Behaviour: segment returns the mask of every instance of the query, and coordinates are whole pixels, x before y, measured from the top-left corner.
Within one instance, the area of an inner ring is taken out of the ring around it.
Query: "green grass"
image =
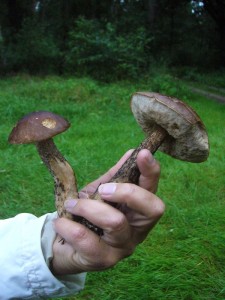
[[[21,212],[29,212],[38,215],[54,210],[53,183],[51,177],[41,162],[33,145],[13,146],[8,144],[7,138],[15,122],[26,113],[36,110],[49,110],[66,117],[71,123],[71,128],[63,134],[56,137],[55,141],[59,148],[73,167],[78,178],[80,188],[103,173],[119,159],[125,151],[136,146],[141,140],[143,136],[130,111],[129,104],[131,93],[140,90],[152,90],[176,96],[186,101],[196,110],[203,120],[208,130],[211,149],[208,161],[201,164],[192,164],[176,160],[158,152],[155,157],[160,161],[162,172],[158,194],[165,202],[167,207],[165,215],[143,244],[139,245],[134,255],[125,260],[112,269],[103,272],[89,273],[85,289],[78,296],[63,298],[82,300],[90,299],[119,300],[160,300],[169,299],[202,300],[225,299],[225,233],[224,229],[225,219],[225,179],[224,164],[225,135],[224,126],[225,106],[190,92],[185,84],[166,74],[134,83],[125,82],[103,85],[86,78],[81,79],[52,77],[38,78],[23,76],[0,80],[0,107],[1,119],[0,128],[1,132],[0,149],[1,156],[0,177],[0,218],[7,218]]]

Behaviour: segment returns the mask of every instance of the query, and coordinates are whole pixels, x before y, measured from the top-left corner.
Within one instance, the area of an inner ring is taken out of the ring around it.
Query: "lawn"
[[[129,105],[130,97],[134,91],[155,91],[181,98],[195,109],[207,127],[210,144],[210,155],[208,161],[200,164],[195,164],[179,161],[161,153],[155,153],[161,165],[161,178],[158,194],[166,203],[166,213],[144,243],[138,246],[134,255],[125,260],[112,269],[102,272],[88,274],[85,289],[78,296],[63,298],[82,300],[86,299],[97,300],[165,300],[169,299],[202,300],[225,299],[225,233],[224,229],[225,219],[225,177],[224,164],[225,135],[224,126],[225,106],[190,92],[185,82],[173,78],[169,75],[158,75],[136,83],[128,82],[101,84],[87,78],[66,78],[54,77],[40,78],[23,75],[0,80],[0,94],[1,132],[0,149],[1,155],[0,178],[0,218],[6,218],[22,212],[28,212],[40,215],[54,210],[53,184],[52,179],[47,170],[40,160],[34,145],[9,145],[7,141],[9,133],[18,119],[31,111],[48,110],[59,114],[70,120],[71,126],[69,130],[55,138],[56,144],[75,170],[80,188],[103,173],[119,159],[125,151],[136,146],[143,139],[143,134],[133,118]]]

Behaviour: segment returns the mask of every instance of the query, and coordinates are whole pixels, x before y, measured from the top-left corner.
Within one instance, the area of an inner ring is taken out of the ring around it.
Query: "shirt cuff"
[[[52,248],[55,235],[52,224],[52,220],[56,217],[56,214],[52,214],[47,214],[39,218],[31,214],[20,214],[13,218],[0,221],[0,230],[1,238],[0,242],[1,250],[0,262],[1,268],[0,273],[1,277],[0,284],[0,299],[49,299],[49,298],[73,295],[79,292],[84,286],[86,273],[72,275],[55,277],[51,272],[47,264],[52,256]]]
[[[53,244],[56,237],[56,234],[53,228],[52,224],[54,219],[58,218],[57,212],[49,214],[43,216],[45,219],[43,226],[41,234],[41,246],[44,258],[46,263],[49,268],[50,264],[53,257]],[[78,291],[82,289],[83,289],[85,281],[86,275],[86,273],[80,273],[82,274],[54,276],[56,279],[60,281],[64,285],[66,289],[70,289]]]

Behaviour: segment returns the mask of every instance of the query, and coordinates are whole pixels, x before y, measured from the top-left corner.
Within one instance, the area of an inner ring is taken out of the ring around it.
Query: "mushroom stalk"
[[[147,135],[146,139],[136,148],[130,157],[112,178],[109,182],[124,182],[138,184],[140,173],[136,164],[136,159],[138,154],[141,149],[148,149],[153,155],[159,147],[160,150],[177,159],[193,162],[201,162],[206,160],[209,153],[209,149],[207,133],[204,125],[198,115],[186,104],[180,100],[155,93],[146,93],[141,92],[133,94],[131,101],[131,109],[137,121]]]
[[[140,172],[137,166],[136,161],[138,153],[143,149],[147,149],[153,154],[155,153],[162,143],[168,134],[167,133],[161,126],[155,126],[155,130],[149,135],[151,136],[146,137],[142,143],[135,149],[131,155],[117,172],[111,179],[110,182],[131,183],[138,184],[139,176],[140,176]]]
[[[72,168],[57,148],[55,144],[51,138],[46,140],[42,141],[36,143],[37,150],[42,160],[45,164],[49,170],[54,180],[55,199],[55,203],[59,217],[65,217],[70,219],[74,219],[74,216],[65,210],[64,205],[65,200],[70,199],[78,198],[77,185],[75,175]]]
[[[173,157],[182,160],[192,162],[202,162],[206,160],[209,154],[209,147],[207,133],[204,125],[199,117],[188,105],[177,99],[158,94],[159,93],[141,92],[133,94],[131,101],[131,109],[137,121],[147,135],[146,139],[136,148],[128,159],[112,178],[109,182],[117,182],[138,184],[140,173],[136,163],[137,155],[141,149],[148,149],[153,155],[159,147],[160,151],[164,152]],[[100,197],[97,190],[92,196],[93,199],[99,199]]]
[[[73,220],[82,224],[99,235],[103,235],[102,230],[87,220],[85,218],[68,213],[64,207],[65,200],[71,199],[78,198],[78,195],[76,179],[74,172],[72,168],[57,148],[52,138],[41,142],[37,142],[36,145],[39,154],[42,160],[45,164],[49,170],[54,180],[55,198],[55,203],[59,217],[64,217]]]
[[[154,130],[150,135],[146,137],[142,143],[135,149],[131,155],[124,163],[121,167],[114,175],[109,181],[110,182],[123,183],[129,183],[138,184],[140,173],[136,162],[138,153],[143,149],[147,149],[153,154],[154,154],[163,142],[168,135],[167,131],[160,126],[156,125],[155,124],[154,129]],[[99,194],[97,189],[94,194],[91,195],[91,198],[95,200],[101,200],[101,198]],[[119,209],[120,205],[114,203],[106,202],[115,207]],[[95,231],[100,235],[99,232],[103,232],[101,228],[97,228],[99,229]]]

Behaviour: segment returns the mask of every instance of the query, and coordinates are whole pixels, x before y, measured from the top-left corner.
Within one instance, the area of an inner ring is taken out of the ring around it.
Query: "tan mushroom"
[[[134,150],[132,154],[112,178],[109,182],[131,183],[138,184],[140,173],[136,163],[137,156],[141,149],[148,149],[153,155],[158,149],[161,151],[175,158],[185,161],[199,163],[204,161],[208,158],[209,152],[209,148],[208,137],[203,123],[198,115],[188,105],[177,99],[156,93],[145,92],[138,92],[133,95],[131,101],[131,109],[137,121],[142,128],[146,135],[146,137],[142,143]],[[97,190],[92,196],[93,199],[100,199],[100,196]],[[120,206],[115,204],[110,204],[119,209],[120,209]]]
[[[137,121],[142,128],[146,135],[146,137],[142,143],[135,149],[131,156],[111,179],[111,182],[128,182],[137,184],[140,174],[136,164],[136,159],[138,154],[141,149],[147,149],[154,154],[158,149],[163,152],[175,158],[185,161],[199,163],[204,161],[208,158],[209,152],[209,145],[207,133],[204,125],[200,118],[193,109],[183,102],[177,99],[156,93],[144,92],[137,92],[132,96],[131,103],[131,109]]]

